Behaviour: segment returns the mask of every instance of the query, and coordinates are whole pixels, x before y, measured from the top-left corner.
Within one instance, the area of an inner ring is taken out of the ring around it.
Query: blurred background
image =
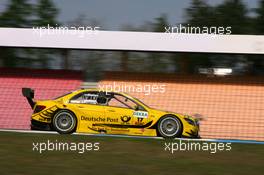
[[[163,2],[155,0],[150,4],[148,1],[140,1],[116,0],[109,2],[105,2],[101,0],[93,1],[78,0],[74,2],[69,0],[60,1],[56,0],[2,0],[0,3],[0,27],[11,27],[26,28],[55,26],[90,26],[92,27],[99,26],[101,30],[144,31],[151,32],[165,32],[164,27],[168,26],[189,25],[195,27],[210,27],[214,26],[231,27],[232,34],[264,34],[264,0],[208,0],[168,1]],[[126,52],[103,52],[83,50],[30,49],[14,48],[0,48],[0,67],[17,67],[36,68],[81,70],[85,72],[85,79],[99,79],[100,72],[112,70],[119,71],[153,72],[195,74],[204,72],[203,68],[226,67],[234,69],[233,74],[263,75],[264,58],[260,55],[233,55],[211,54],[171,53],[148,53]]]
[[[115,82],[122,84],[166,84],[166,93],[147,96],[139,93],[130,94],[141,99],[151,106],[162,109],[189,114],[199,113],[205,116],[201,126],[201,136],[207,138],[225,138],[259,140],[264,140],[264,59],[264,55],[228,54],[182,53],[134,52],[80,50],[64,49],[15,48],[0,47],[0,87],[1,91],[0,98],[5,100],[0,103],[0,113],[4,113],[8,118],[0,116],[0,128],[12,128],[29,129],[29,117],[31,112],[20,92],[22,87],[28,86],[35,89],[37,97],[41,99],[51,98],[71,90],[83,87],[96,87],[100,84],[111,84]],[[165,32],[164,27],[169,26],[188,25],[196,27],[231,26],[232,34],[264,35],[264,0],[197,0],[175,1],[171,0],[163,1],[139,1],[117,0],[106,2],[102,0],[93,1],[79,0],[74,1],[68,0],[0,0],[0,27],[28,28],[54,26],[99,26],[101,30],[141,31],[152,32]],[[21,106],[15,110],[10,108],[14,105]],[[16,115],[9,113],[10,109],[14,111]]]

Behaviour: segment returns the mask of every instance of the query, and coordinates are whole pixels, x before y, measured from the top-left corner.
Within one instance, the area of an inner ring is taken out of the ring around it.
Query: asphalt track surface
[[[237,140],[219,139],[197,139],[179,138],[175,138],[175,140],[193,141],[197,141],[216,142],[221,142],[236,143],[255,144],[263,144],[264,146],[264,141],[245,140]],[[147,139],[164,139],[161,137],[156,137],[138,136],[119,135],[101,134],[97,134],[79,133],[73,133],[73,135],[83,135],[99,137],[113,137],[124,138],[128,138]],[[53,131],[42,131],[28,130],[24,130],[6,129],[0,129],[0,132],[6,132],[21,133],[46,134],[58,134],[57,132]]]

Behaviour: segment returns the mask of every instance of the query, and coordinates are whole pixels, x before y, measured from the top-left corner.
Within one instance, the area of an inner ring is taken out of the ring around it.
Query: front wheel
[[[54,115],[52,124],[53,124],[54,129],[59,133],[62,134],[70,134],[74,132],[76,128],[77,124],[77,120],[75,116],[72,112],[65,110],[61,110]]]
[[[165,138],[171,138],[180,137],[182,134],[183,128],[181,122],[177,117],[173,116],[163,116],[159,121],[157,126],[157,130],[159,135]]]

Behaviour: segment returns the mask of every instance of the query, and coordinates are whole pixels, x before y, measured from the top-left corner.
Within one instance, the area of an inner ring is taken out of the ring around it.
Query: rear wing
[[[34,90],[30,88],[22,88],[22,92],[23,96],[27,98],[27,100],[33,110],[35,103],[33,99],[34,99]]]

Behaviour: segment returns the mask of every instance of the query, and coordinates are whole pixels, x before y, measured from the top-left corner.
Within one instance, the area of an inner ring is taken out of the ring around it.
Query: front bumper
[[[184,138],[201,138],[199,134],[200,128],[199,123],[195,123],[194,125],[190,125],[186,126],[186,128],[183,133],[182,136]]]
[[[190,138],[201,138],[199,134],[199,131],[198,130],[196,131],[191,130],[188,132],[185,133],[189,135],[184,135],[181,137]]]

